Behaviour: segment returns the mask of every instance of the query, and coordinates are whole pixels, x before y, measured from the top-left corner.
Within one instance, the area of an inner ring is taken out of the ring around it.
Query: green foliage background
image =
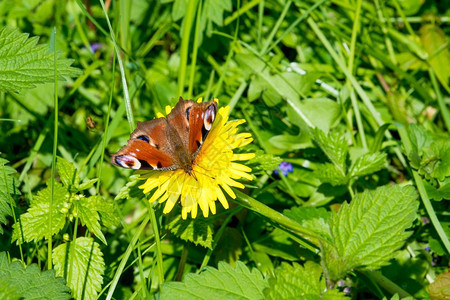
[[[39,297],[89,299],[101,298],[116,299],[159,297],[163,299],[217,297],[225,299],[346,298],[374,299],[404,297],[443,299],[448,296],[450,168],[450,126],[449,99],[450,56],[448,43],[449,1],[404,0],[323,0],[319,1],[245,0],[119,0],[105,1],[8,0],[0,2],[0,298]],[[178,99],[217,98],[231,109],[231,119],[246,119],[243,130],[251,132],[255,141],[243,151],[256,153],[256,157],[247,163],[253,170],[254,180],[232,201],[230,210],[219,209],[215,216],[182,221],[179,206],[166,216],[159,205],[148,204],[133,173],[110,165],[109,156],[125,144],[136,122],[152,119],[168,105],[174,105]],[[283,173],[283,161],[292,164],[292,172]]]

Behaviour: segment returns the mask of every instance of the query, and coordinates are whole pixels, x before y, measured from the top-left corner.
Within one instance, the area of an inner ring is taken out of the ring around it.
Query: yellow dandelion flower
[[[254,157],[254,153],[233,153],[233,149],[245,146],[253,141],[250,133],[238,133],[238,126],[246,121],[244,120],[228,121],[230,108],[226,106],[219,109],[210,131],[193,163],[191,176],[182,169],[163,171],[148,171],[140,177],[147,180],[140,187],[145,194],[155,190],[149,201],[154,202],[165,203],[163,213],[169,213],[180,199],[182,209],[182,218],[186,219],[189,212],[192,218],[196,218],[199,206],[204,217],[208,217],[210,210],[213,215],[216,211],[216,199],[220,202],[225,209],[229,207],[227,200],[223,191],[232,198],[237,198],[231,187],[244,188],[243,184],[237,181],[242,178],[252,181],[251,168],[236,162],[250,159]],[[171,112],[166,107],[166,113]]]

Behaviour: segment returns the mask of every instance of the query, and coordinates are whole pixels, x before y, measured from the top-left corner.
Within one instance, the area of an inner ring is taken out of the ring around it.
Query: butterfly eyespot
[[[136,138],[145,142],[149,143],[150,141],[149,137],[145,135],[140,135],[142,136],[139,136]]]
[[[116,157],[115,158],[115,163],[120,166],[124,168],[139,169],[141,168],[141,163],[139,160],[132,156],[128,155],[121,155]]]
[[[204,126],[207,131],[209,131],[215,119],[216,112],[216,108],[212,103],[207,109],[204,115]]]
[[[192,107],[188,107],[186,110],[186,117],[189,122],[190,112],[190,111]]]

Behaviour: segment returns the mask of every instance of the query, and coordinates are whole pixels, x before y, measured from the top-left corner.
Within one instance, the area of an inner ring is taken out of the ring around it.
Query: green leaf
[[[103,256],[98,244],[92,238],[82,237],[78,237],[74,242],[62,244],[57,247],[53,250],[53,258],[56,274],[60,276],[67,274],[67,282],[72,291],[74,298],[79,299],[96,299],[98,294],[101,289],[105,267]],[[65,270],[66,266],[69,269]]]
[[[10,264],[9,265],[6,253],[2,252],[0,255],[0,299],[70,299],[69,288],[65,285],[63,277],[55,277],[54,269],[41,272],[36,264],[33,264],[25,268],[23,266],[21,262],[15,261]]]
[[[14,92],[32,88],[41,83],[54,82],[54,53],[51,53],[47,45],[37,45],[38,37],[27,38],[29,34],[21,33],[16,29],[9,27],[4,27],[0,29],[0,66],[2,66],[0,70],[0,91]],[[73,60],[62,58],[60,53],[58,53],[57,60],[57,65],[58,79],[62,80],[66,77],[73,77],[81,74],[79,69],[71,67]]]
[[[307,261],[304,266],[294,263],[293,266],[283,262],[280,267],[276,268],[274,272],[275,276],[269,279],[269,287],[264,290],[265,299],[271,299],[275,300],[282,299],[331,299],[347,299],[344,294],[335,290],[327,289],[325,280],[322,276],[322,268],[315,262]]]
[[[12,215],[11,206],[14,207],[17,205],[11,195],[20,195],[20,191],[18,189],[19,182],[15,180],[12,174],[16,173],[16,170],[6,165],[8,162],[6,159],[0,158],[0,224],[6,224],[7,221],[6,217]],[[3,234],[3,228],[4,227],[0,226],[0,234]]]
[[[329,230],[328,220],[330,217],[330,213],[325,208],[307,207],[295,207],[288,210],[284,210],[283,213],[288,217],[302,225],[304,227],[316,233],[326,240],[331,240],[330,229]]]
[[[76,187],[78,191],[82,191],[90,188],[100,179],[96,178],[93,178],[95,179],[89,179],[86,181],[82,183],[77,185]]]
[[[334,186],[345,185],[348,183],[348,178],[342,174],[342,172],[336,165],[329,163],[323,163],[325,164],[321,164],[317,165],[314,173],[317,177],[322,183],[329,183]]]
[[[96,208],[98,213],[100,214],[101,220],[102,225],[108,228],[115,227],[119,225],[121,220],[118,214],[117,208],[116,207],[115,202],[109,199],[104,199],[101,197],[97,197],[99,198],[94,198],[101,202],[96,204]]]
[[[79,217],[82,224],[86,226],[93,233],[105,244],[107,244],[106,240],[101,230],[101,227],[99,221],[100,217],[97,211],[97,206],[100,204],[102,197],[98,195],[89,197],[87,198],[81,195],[76,195],[73,200],[74,208],[73,215]]]
[[[450,198],[450,177],[447,177],[443,182],[439,182],[439,187],[436,187],[432,185],[429,181],[425,180],[423,181],[427,193],[430,198],[436,201],[440,201],[444,199],[449,200]]]
[[[445,33],[439,27],[434,24],[424,24],[420,29],[420,36],[423,46],[428,54],[432,57],[428,61],[431,66],[434,70],[438,79],[447,91],[450,90],[448,85],[449,81],[450,73],[449,69],[450,63],[450,53],[447,46],[448,41],[447,41]],[[442,49],[440,48],[445,47]]]
[[[140,175],[131,175],[126,185],[122,187],[117,195],[114,199],[116,201],[121,199],[136,198],[140,199],[144,196],[143,191],[139,187],[142,183],[142,179],[139,179]]]
[[[22,243],[22,232],[25,242],[35,241],[35,242],[44,238],[48,239],[52,235],[57,234],[65,225],[65,215],[64,211],[66,208],[66,190],[59,182],[54,182],[54,191],[52,207],[50,211],[51,193],[51,189],[49,181],[46,188],[38,192],[36,196],[32,200],[29,208],[26,213],[22,214],[20,217],[20,223],[13,224],[13,240],[16,240],[20,243]],[[50,217],[51,219],[51,228],[50,225]]]
[[[404,230],[410,227],[416,216],[416,212],[418,207],[417,194],[413,186],[403,186],[393,185],[380,187],[373,191],[366,191],[356,196],[350,204],[344,203],[337,214],[333,214],[329,223],[332,239],[332,244],[324,244],[323,259],[332,280],[336,280],[343,277],[346,273],[355,268],[364,269],[376,269],[387,264],[394,255],[396,250],[400,248],[411,233]]]
[[[436,300],[448,300],[450,293],[450,272],[446,272],[446,273],[439,274],[435,279],[435,281],[429,285],[427,289],[428,289],[431,299]]]
[[[255,174],[263,172],[269,172],[269,173],[273,172],[283,160],[279,157],[271,154],[263,154],[262,150],[257,152],[255,153],[255,157],[248,161],[247,165],[249,165],[252,169],[252,173]]]
[[[263,292],[264,288],[268,287],[268,283],[257,269],[249,270],[244,263],[237,261],[235,269],[226,263],[220,262],[217,269],[210,267],[206,267],[202,273],[198,274],[188,274],[184,277],[182,282],[167,282],[162,285],[161,290],[160,299],[197,299],[201,298],[206,299],[263,299]]]
[[[314,138],[316,142],[322,150],[330,160],[338,169],[344,177],[346,173],[346,161],[347,157],[348,149],[347,143],[344,135],[338,132],[330,132],[327,136],[323,131],[318,128],[315,128],[314,133]]]
[[[79,176],[78,171],[73,164],[61,157],[58,157],[57,162],[57,168],[60,179],[64,186],[68,187],[73,186],[77,186],[79,182]]]
[[[378,153],[366,153],[357,158],[353,165],[352,165],[348,174],[352,177],[360,176],[364,176],[378,171],[382,169],[386,162],[386,153],[376,152]]]
[[[212,245],[214,228],[213,218],[206,218],[200,217],[193,219],[183,220],[179,214],[173,219],[172,219],[168,225],[170,231],[183,240],[188,241],[201,246],[212,249]]]
[[[420,167],[419,172],[429,178],[429,177],[444,181],[445,177],[450,176],[450,140],[438,140],[433,143],[430,147],[424,150],[424,154],[422,158]]]
[[[326,98],[309,98],[301,101],[299,109],[303,112],[307,119],[316,127],[327,133],[328,133],[333,126],[340,120],[341,114],[341,107],[339,103],[330,99]]]

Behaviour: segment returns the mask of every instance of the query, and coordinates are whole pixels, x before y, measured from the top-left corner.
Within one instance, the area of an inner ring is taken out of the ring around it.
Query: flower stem
[[[298,223],[278,212],[260,202],[253,198],[235,189],[233,190],[237,196],[233,201],[241,205],[266,217],[282,226],[291,231],[299,235],[313,244],[318,247],[319,245],[319,236],[313,232],[303,227]]]
[[[162,254],[160,236],[156,217],[154,209],[152,203],[150,203],[149,208],[150,216],[153,232],[155,236],[156,250],[158,271],[159,281],[159,285],[161,285],[164,281],[164,274],[163,265]]]

